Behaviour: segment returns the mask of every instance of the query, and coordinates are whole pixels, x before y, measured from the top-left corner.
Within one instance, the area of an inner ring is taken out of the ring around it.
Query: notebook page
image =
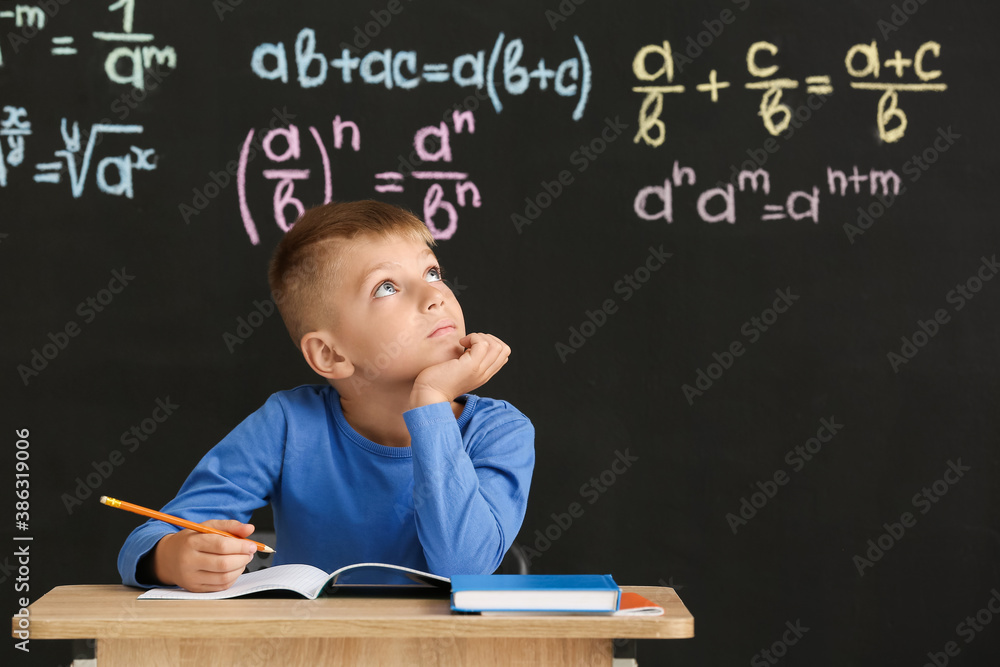
[[[138,599],[196,599],[200,600],[215,599],[226,599],[263,591],[287,589],[297,592],[310,599],[316,598],[326,581],[329,575],[318,568],[304,564],[288,564],[268,568],[241,575],[229,589],[223,591],[202,593],[194,593],[181,588],[160,588],[152,589],[140,595]]]

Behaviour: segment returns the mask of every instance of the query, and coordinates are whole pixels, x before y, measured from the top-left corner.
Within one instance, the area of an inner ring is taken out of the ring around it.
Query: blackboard
[[[535,423],[537,460],[527,515],[519,537],[535,572],[611,572],[619,583],[674,585],[697,619],[695,640],[639,643],[640,664],[992,664],[1000,653],[997,374],[1000,235],[996,234],[995,6],[956,2],[522,2],[176,2],[0,2],[0,268],[3,278],[5,545],[0,557],[0,598],[9,614],[56,585],[118,581],[115,556],[136,518],[98,506],[103,493],[157,508],[171,498],[198,457],[275,391],[317,381],[289,341],[267,292],[266,261],[298,210],[327,200],[377,198],[414,210],[435,229],[439,255],[471,330],[491,332],[512,345],[511,362],[478,393],[511,401]],[[19,651],[14,637],[4,649],[20,665],[70,662],[69,643],[32,641]]]

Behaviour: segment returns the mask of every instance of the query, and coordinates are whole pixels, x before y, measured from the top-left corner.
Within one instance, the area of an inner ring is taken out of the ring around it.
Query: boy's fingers
[[[470,347],[478,342],[495,342],[500,344],[504,344],[503,341],[494,335],[490,334],[476,332],[464,336],[459,342],[465,346]]]
[[[203,525],[220,530],[231,533],[240,537],[246,537],[253,533],[255,528],[252,524],[244,523],[234,520],[209,520],[202,523]]]
[[[254,532],[255,528],[252,524],[245,524],[235,520],[211,520],[203,522],[203,525],[230,533],[239,538],[247,538]],[[206,537],[215,537],[221,540],[224,540],[230,544],[225,545],[221,551],[214,551],[214,553],[235,553],[239,552],[252,553],[256,550],[256,546],[244,540],[206,534]]]
[[[256,546],[249,541],[216,535],[199,533],[192,538],[192,546],[198,551],[203,553],[223,555],[240,554],[252,554],[256,552]]]
[[[470,338],[470,347],[472,352],[478,352],[482,353],[502,351],[506,349],[509,355],[509,347],[501,340],[495,336],[488,334],[471,334],[466,338]]]
[[[194,592],[214,592],[228,589],[241,573],[244,569],[240,568],[239,571],[221,574],[217,574],[202,572],[197,573],[197,578],[190,585],[184,587]]]
[[[486,359],[491,365],[500,359],[506,359],[510,354],[510,348],[502,341],[494,336],[492,335],[488,345],[483,346],[487,351]]]
[[[242,573],[247,564],[252,560],[252,556],[248,556],[244,554],[222,556],[214,555],[199,559],[197,566],[198,571],[204,573],[211,573],[217,575],[236,573],[237,574]]]
[[[495,336],[488,334],[470,334],[478,337],[469,353],[477,366],[477,371],[481,378],[487,380],[495,374],[505,364],[510,353],[510,348],[501,340]]]
[[[497,358],[488,370],[487,377],[491,377],[497,373],[507,362],[507,358],[505,355],[501,355],[501,356]]]

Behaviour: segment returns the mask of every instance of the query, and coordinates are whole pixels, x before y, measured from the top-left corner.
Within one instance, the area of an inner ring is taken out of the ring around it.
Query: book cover
[[[453,611],[466,612],[490,612],[494,611],[517,612],[529,611],[538,612],[613,612],[618,610],[621,591],[610,575],[456,575],[451,578],[451,607]]]
[[[193,600],[228,599],[268,591],[286,591],[296,593],[308,599],[315,599],[320,596],[334,594],[339,590],[382,590],[402,591],[408,589],[447,592],[450,582],[448,578],[398,565],[379,563],[361,563],[344,566],[331,574],[308,564],[292,564],[280,565],[242,574],[230,588],[218,592],[195,593],[179,587],[154,588],[140,595],[137,599],[154,600],[164,599],[175,600]]]

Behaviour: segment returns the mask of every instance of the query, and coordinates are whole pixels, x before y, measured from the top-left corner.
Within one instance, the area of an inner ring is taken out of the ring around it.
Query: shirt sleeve
[[[280,478],[287,424],[283,407],[277,395],[272,395],[262,407],[248,417],[205,455],[191,473],[176,496],[160,511],[199,523],[212,519],[234,519],[246,523],[254,510],[265,505],[273,494]],[[156,545],[161,538],[181,529],[166,523],[152,519],[138,527],[128,536],[119,554],[118,568],[124,584],[148,588],[155,584],[137,581],[137,569],[140,562]]]
[[[411,436],[414,483],[414,510],[418,536],[431,572],[449,577],[456,574],[489,574],[495,571],[519,530],[524,517],[534,460],[534,428],[525,416],[509,406],[473,433],[467,433],[468,443],[463,443],[462,433],[449,404],[442,402],[406,411],[403,415]]]

